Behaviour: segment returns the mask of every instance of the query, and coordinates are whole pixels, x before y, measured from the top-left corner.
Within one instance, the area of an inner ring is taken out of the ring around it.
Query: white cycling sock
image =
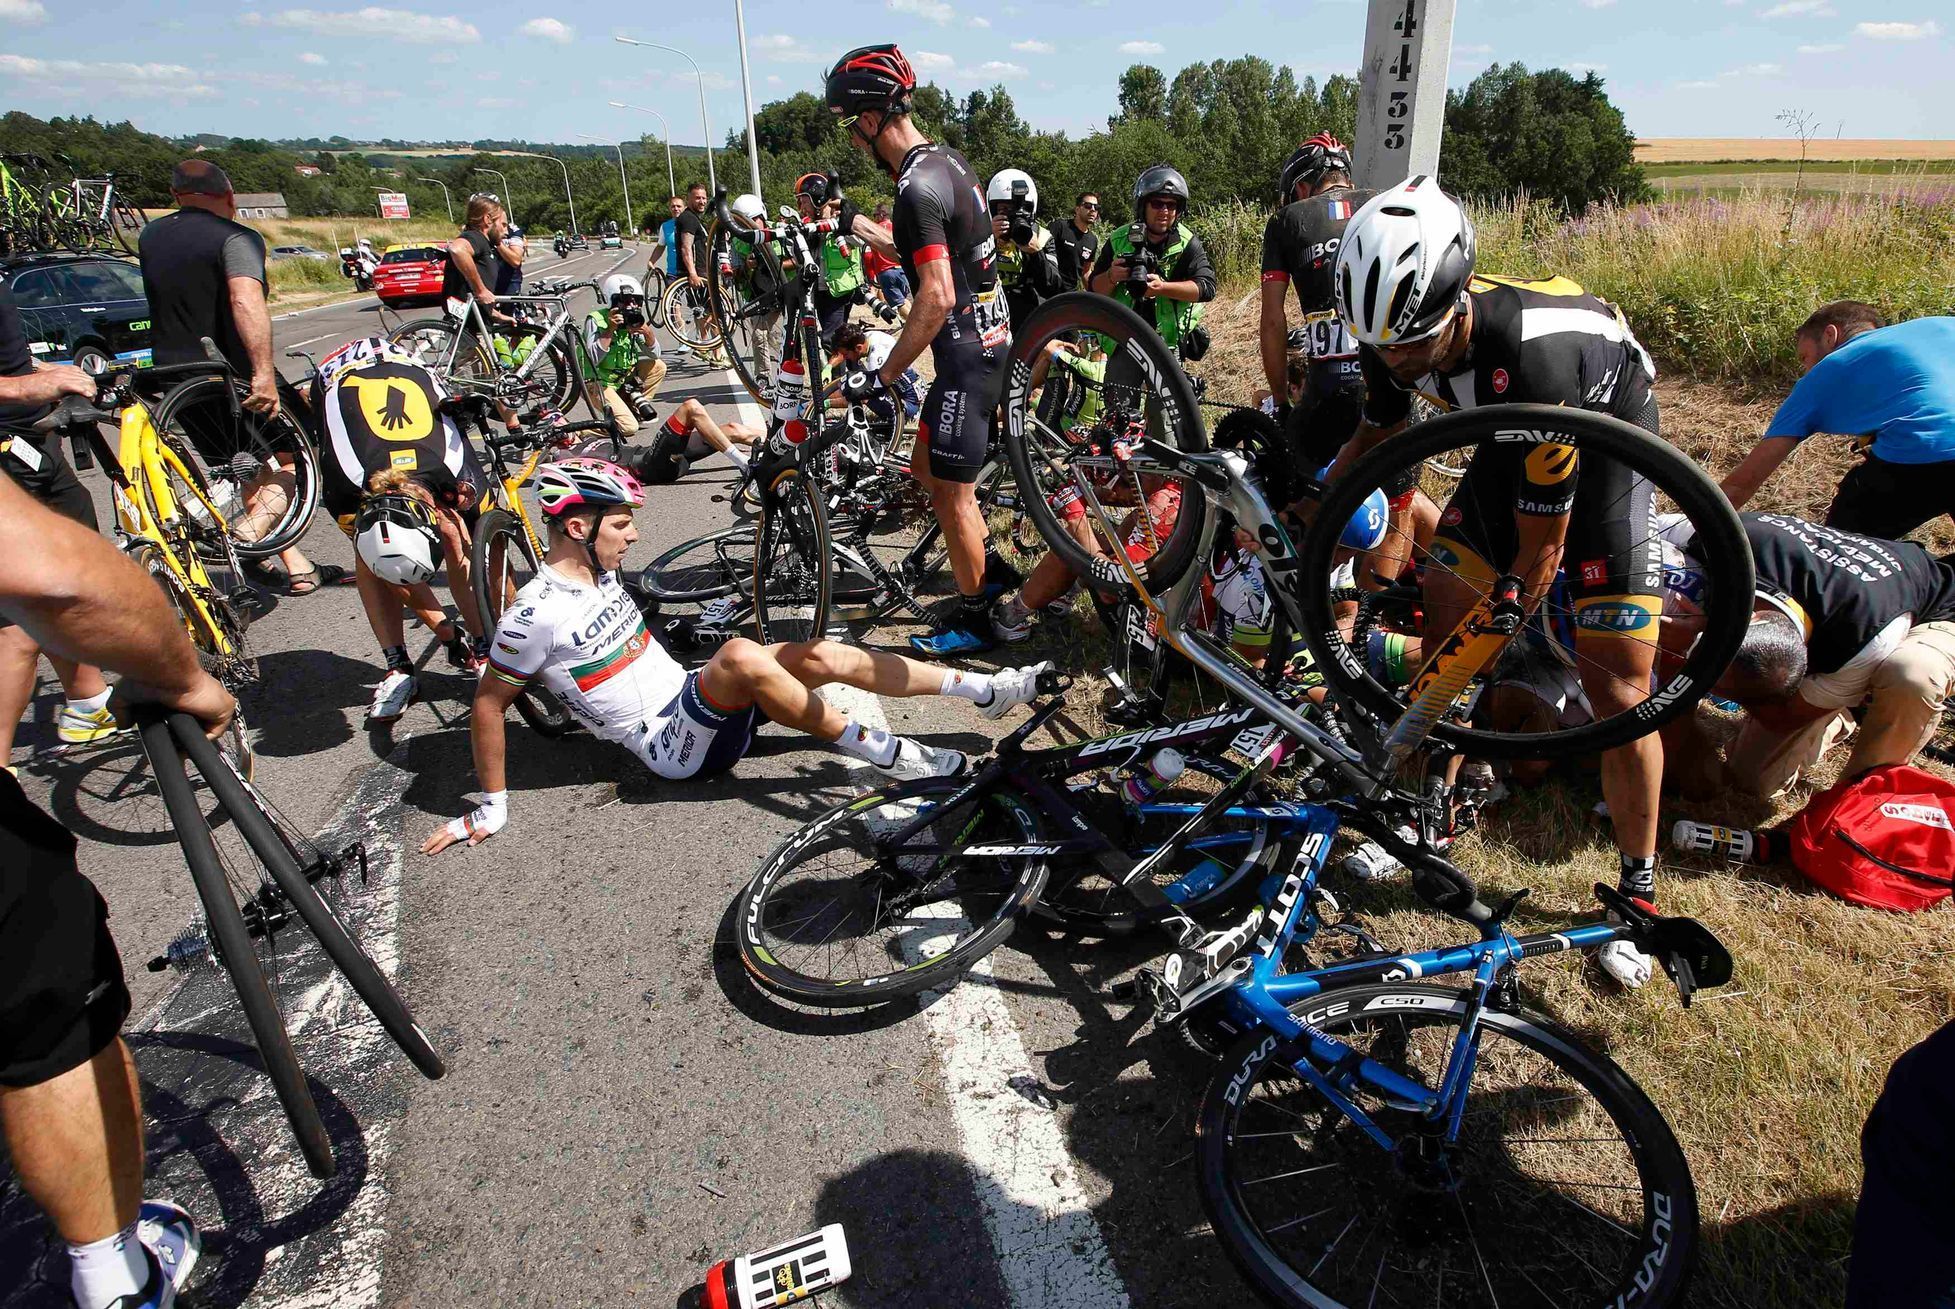
[[[897,753],[899,738],[885,729],[870,728],[850,720],[835,745],[855,757],[863,759],[879,767],[888,768],[894,761]]]
[[[992,695],[992,674],[954,670],[946,670],[939,692],[940,695],[964,698],[980,705],[991,703]]]
[[[727,458],[743,471],[749,467],[749,458],[736,447],[730,445],[724,453]]]
[[[71,1290],[80,1309],[107,1309],[122,1297],[142,1292],[149,1277],[149,1261],[137,1235],[137,1224],[133,1222],[114,1235],[95,1242],[68,1246],[71,1262]]]
[[[93,715],[106,707],[112,692],[106,689],[96,696],[81,698],[69,698],[66,702],[68,708],[83,715]]]

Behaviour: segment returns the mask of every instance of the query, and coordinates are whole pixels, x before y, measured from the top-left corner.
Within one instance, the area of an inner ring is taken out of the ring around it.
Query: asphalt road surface
[[[58,686],[47,681],[12,755],[31,793],[82,836],[81,864],[105,894],[137,1006],[131,1024],[151,1123],[149,1192],[183,1202],[206,1227],[192,1306],[673,1305],[712,1263],[839,1221],[857,1271],[827,1304],[1161,1309],[1251,1302],[1205,1227],[1191,1167],[1193,1109],[1209,1070],[1204,1061],[1100,999],[1100,985],[1149,958],[1158,942],[1094,943],[1045,938],[1027,929],[949,994],[864,1012],[800,1012],[751,987],[730,945],[731,898],[779,839],[860,781],[840,752],[774,726],[730,777],[680,785],[653,780],[623,751],[584,735],[545,741],[511,718],[511,826],[489,842],[426,860],[416,847],[474,788],[465,721],[471,682],[448,670],[426,631],[411,633],[423,670],[421,700],[390,730],[362,726],[379,659],[351,587],[283,598],[252,628],[264,675],[245,700],[263,793],[324,845],[367,844],[369,881],[345,889],[345,909],[448,1060],[446,1078],[423,1081],[322,968],[295,1035],[341,1164],[329,1183],[309,1177],[253,1056],[223,975],[212,967],[152,974],[144,966],[190,923],[195,899],[140,753],[127,746],[50,759]],[[0,1174],[0,1309],[66,1305],[66,1258],[40,1213]],[[710,459],[640,511],[638,561],[727,519],[728,465]],[[855,694],[849,711],[932,742],[978,751],[996,731],[960,700],[878,701]],[[277,345],[323,351],[385,325],[371,300],[279,317]],[[731,376],[673,352],[660,409],[695,395],[722,417],[759,418]],[[303,544],[314,559],[351,565],[349,545],[321,514]],[[546,253],[537,273],[601,276],[620,256],[597,252],[560,263]],[[882,627],[864,639],[899,644],[904,628]]]

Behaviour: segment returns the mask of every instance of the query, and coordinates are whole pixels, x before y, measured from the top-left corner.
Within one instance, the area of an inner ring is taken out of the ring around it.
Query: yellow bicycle
[[[107,376],[92,406],[73,397],[31,428],[36,435],[71,431],[92,448],[110,482],[117,544],[155,579],[182,621],[207,670],[233,691],[257,679],[257,665],[248,643],[246,629],[257,607],[228,521],[197,458],[180,436],[160,429],[137,389],[158,390],[227,372],[223,363],[189,363]],[[112,446],[100,424],[115,423],[117,435]],[[9,444],[24,434],[17,430],[0,430]]]

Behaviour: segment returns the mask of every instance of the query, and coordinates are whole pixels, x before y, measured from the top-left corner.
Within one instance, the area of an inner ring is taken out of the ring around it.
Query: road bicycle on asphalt
[[[151,971],[190,970],[215,962],[224,969],[233,985],[259,1055],[311,1173],[325,1179],[337,1171],[331,1141],[292,1043],[291,1029],[317,1016],[327,973],[301,938],[309,934],[396,1045],[426,1078],[440,1078],[445,1063],[383,972],[349,929],[337,904],[348,871],[367,877],[367,851],[358,843],[325,851],[276,809],[251,782],[250,756],[234,736],[220,749],[189,716],[140,706],[133,712],[168,821],[184,854],[202,909],[189,928],[148,964]],[[207,815],[186,763],[216,804]]]
[[[545,410],[569,413],[581,400],[596,415],[600,407],[590,393],[596,372],[587,359],[569,300],[580,290],[599,291],[595,281],[549,283],[553,289],[547,294],[498,298],[494,307],[503,317],[493,321],[473,297],[450,302],[446,316],[408,321],[390,333],[390,339],[440,378],[450,394],[485,397],[519,414]]]
[[[1227,1051],[1200,1108],[1197,1159],[1203,1201],[1230,1256],[1271,1303],[1308,1306],[1452,1303],[1657,1306],[1678,1302],[1695,1253],[1696,1200],[1686,1161],[1658,1111],[1615,1063],[1521,1001],[1515,974],[1524,959],[1629,939],[1658,959],[1684,995],[1728,980],[1731,960],[1707,930],[1597,887],[1606,919],[1523,936],[1508,927],[1524,891],[1490,905],[1446,855],[1457,820],[1448,767],[1456,757],[1560,757],[1634,739],[1694,705],[1735,650],[1750,615],[1752,565],[1736,517],[1701,472],[1653,436],[1597,414],[1533,406],[1449,416],[1377,449],[1326,490],[1298,547],[1271,511],[1261,483],[1284,475],[1235,451],[1207,452],[1191,386],[1142,320],[1104,299],[1063,296],[1031,315],[1014,346],[1005,398],[1008,446],[1034,522],[1096,584],[1139,596],[1168,642],[1241,705],[1216,716],[1035,753],[1022,743],[1056,708],[1045,704],[969,778],[888,787],[854,799],[795,832],[764,864],[735,907],[742,960],[763,986],[805,1002],[855,1005],[951,984],[1041,901],[1117,888],[1176,938],[1176,952],[1135,976],[1130,993],[1202,1047]],[[1472,688],[1518,630],[1529,606],[1514,576],[1496,580],[1405,689],[1370,675],[1332,610],[1329,580],[1342,525],[1373,490],[1438,454],[1463,458],[1505,444],[1612,457],[1651,478],[1657,501],[1693,523],[1706,564],[1706,625],[1676,671],[1641,705],[1576,729],[1530,734],[1471,718]],[[1318,880],[1341,827],[1375,840],[1408,868],[1420,899],[1473,928],[1476,940],[1442,950],[1397,954],[1344,921]],[[1254,728],[1251,763],[1154,844],[1096,822],[1079,802],[1113,776],[1158,769],[1162,750]],[[1240,529],[1256,541],[1286,628],[1265,667],[1253,666],[1187,619],[1215,542]],[[1263,828],[1280,847],[1257,909],[1239,922],[1205,933],[1173,897],[1175,863],[1223,823]],[[1037,418],[1031,363],[1061,330],[1101,330],[1131,371],[1111,372],[1099,431],[1056,430]],[[1126,478],[1179,480],[1182,511],[1144,561],[1131,559],[1097,489]],[[1286,695],[1279,678],[1289,633],[1302,633],[1326,681],[1321,705]],[[1065,533],[1038,493],[1065,485],[1087,501],[1104,555]],[[1255,805],[1244,797],[1291,759],[1293,800]],[[1310,951],[1344,938],[1356,948],[1324,961]],[[1463,991],[1428,984],[1447,974],[1470,975]]]

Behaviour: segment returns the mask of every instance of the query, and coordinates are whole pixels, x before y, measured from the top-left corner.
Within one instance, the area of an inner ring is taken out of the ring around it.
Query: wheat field
[[[1795,161],[1803,154],[1798,138],[1647,138],[1636,141],[1635,160],[1640,163],[1751,161]],[[1803,156],[1810,160],[1862,161],[1867,160],[1932,160],[1955,159],[1955,140],[1845,139],[1816,138],[1805,143]]]

